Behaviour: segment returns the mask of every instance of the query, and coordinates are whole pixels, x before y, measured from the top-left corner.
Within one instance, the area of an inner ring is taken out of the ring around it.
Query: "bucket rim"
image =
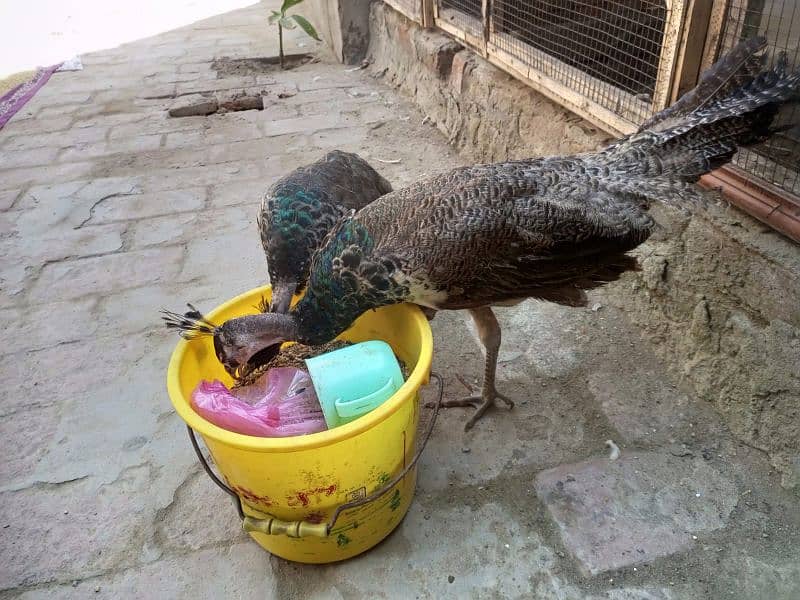
[[[188,426],[205,438],[209,438],[224,445],[244,450],[260,452],[293,452],[324,447],[356,436],[384,421],[399,410],[404,401],[414,396],[419,389],[428,382],[432,360],[433,340],[429,322],[418,307],[412,304],[401,304],[411,321],[408,325],[419,329],[421,336],[420,352],[416,365],[402,386],[387,400],[373,411],[351,422],[333,429],[307,435],[276,438],[251,436],[226,430],[202,418],[191,406],[190,400],[183,393],[180,383],[180,367],[192,341],[180,339],[172,353],[167,370],[167,391],[174,409]],[[207,313],[206,317],[212,321],[218,315],[231,307],[260,296],[271,289],[270,284],[249,290],[219,305]]]

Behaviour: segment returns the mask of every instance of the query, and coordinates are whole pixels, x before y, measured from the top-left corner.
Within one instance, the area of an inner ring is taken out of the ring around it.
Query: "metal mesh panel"
[[[409,18],[417,22],[421,22],[422,18],[422,0],[391,0],[388,4]]]
[[[438,0],[438,18],[450,24],[459,29],[477,37],[483,37],[482,0]]]
[[[760,34],[766,36],[773,53],[771,59],[775,59],[779,51],[785,51],[791,68],[798,68],[800,61],[800,9],[798,2],[781,0],[731,0],[722,33],[721,53],[728,50],[740,40]],[[734,163],[748,172],[794,195],[800,195],[800,126],[779,134],[764,146],[740,151],[734,159]],[[795,106],[785,108],[779,116],[779,123],[800,123],[800,109]]]
[[[541,73],[561,82],[581,95],[611,110],[633,123],[638,123],[651,114],[668,12],[664,0],[495,0],[492,4],[491,40],[497,47]]]

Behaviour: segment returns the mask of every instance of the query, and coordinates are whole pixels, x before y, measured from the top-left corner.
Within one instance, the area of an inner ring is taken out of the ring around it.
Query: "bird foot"
[[[508,397],[500,393],[496,389],[492,388],[479,395],[475,395],[467,397],[462,401],[476,403],[481,402],[477,406],[476,411],[467,422],[464,429],[466,431],[470,430],[484,415],[490,407],[496,406],[496,399],[501,399],[510,410],[514,407],[514,402]]]
[[[440,405],[445,408],[460,407],[469,407],[476,408],[476,412],[472,416],[465,425],[465,431],[470,430],[484,415],[489,408],[496,405],[496,399],[500,399],[511,410],[514,406],[514,402],[507,396],[502,394],[492,387],[491,389],[485,390],[480,394],[472,395],[462,399],[445,401]]]

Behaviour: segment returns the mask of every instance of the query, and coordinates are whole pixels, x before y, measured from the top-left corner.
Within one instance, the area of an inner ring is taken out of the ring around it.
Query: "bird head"
[[[204,336],[213,336],[215,354],[222,365],[232,377],[237,378],[257,367],[267,363],[278,353],[281,343],[285,341],[293,341],[296,336],[296,325],[291,315],[272,313],[264,313],[239,317],[226,321],[220,325],[216,325],[207,319],[190,304],[190,310],[183,315],[162,309],[163,319],[169,329],[177,329],[180,335],[186,339],[192,339]]]

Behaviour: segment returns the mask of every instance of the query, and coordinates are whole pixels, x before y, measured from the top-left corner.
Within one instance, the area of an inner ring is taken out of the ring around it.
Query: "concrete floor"
[[[14,72],[55,64],[79,55],[113,47],[174,29],[214,15],[255,4],[255,0],[172,0],[166,3],[159,0],[139,0],[135,3],[124,0],[82,0],[78,2],[65,2],[58,0],[30,0],[26,2],[3,2],[0,6],[0,79]]]
[[[220,77],[210,64],[216,56],[274,56],[276,49],[263,22],[271,2],[222,15],[162,35],[84,57],[85,71],[58,74],[0,134],[1,314],[2,434],[5,452],[0,471],[0,598],[365,598],[498,597],[629,600],[735,598],[780,600],[800,597],[800,499],[781,488],[764,455],[734,440],[716,415],[673,380],[623,314],[604,305],[602,293],[594,295],[591,309],[572,309],[531,302],[499,312],[504,331],[498,387],[519,400],[513,412],[494,411],[469,433],[462,432],[467,412],[458,408],[442,414],[420,466],[417,496],[400,528],[380,546],[348,563],[303,567],[270,556],[241,532],[230,502],[201,472],[163,387],[167,360],[176,340],[160,327],[157,310],[190,301],[206,308],[265,281],[266,270],[254,222],[260,195],[275,178],[335,147],[359,152],[397,186],[463,162],[413,106],[366,73],[323,61],[290,71]],[[481,350],[464,314],[446,313],[435,318],[435,369],[445,374],[448,398],[464,394],[457,373],[472,382],[481,370]],[[170,120],[164,112],[179,97],[202,90],[263,90],[269,100],[268,110]],[[622,448],[619,460],[608,460],[608,438]]]

